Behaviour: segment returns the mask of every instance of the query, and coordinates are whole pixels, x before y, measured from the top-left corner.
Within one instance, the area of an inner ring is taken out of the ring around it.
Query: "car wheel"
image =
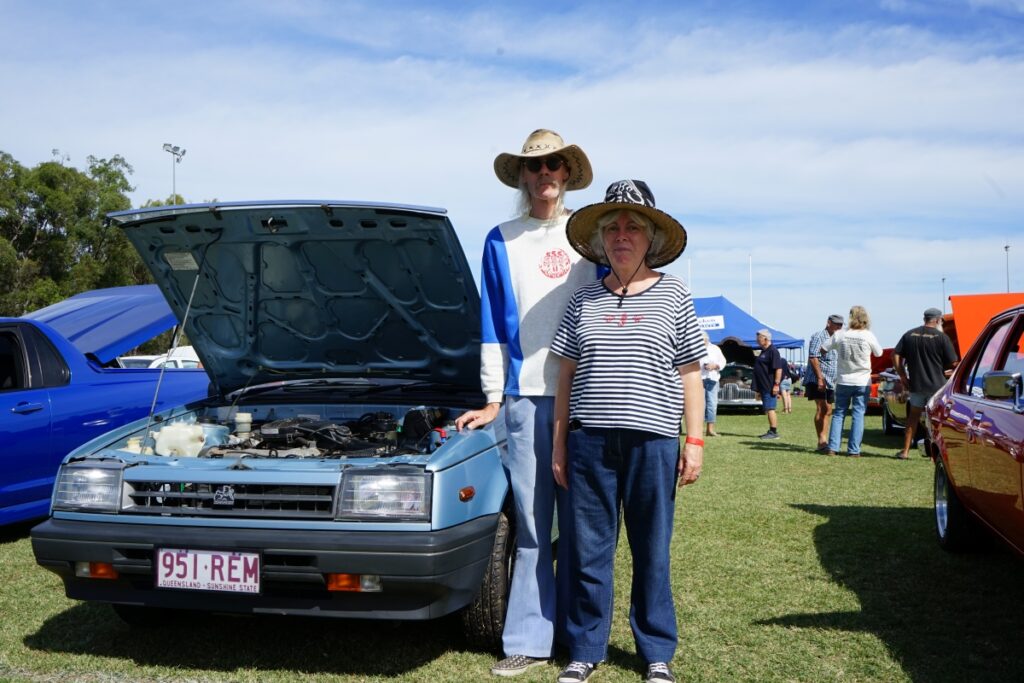
[[[975,547],[976,533],[975,523],[964,508],[950,482],[941,456],[935,459],[934,488],[934,503],[937,540],[941,548],[949,552],[962,552],[970,550]]]
[[[515,530],[506,511],[499,515],[497,528],[491,553],[482,582],[472,602],[461,613],[463,630],[468,642],[473,646],[490,650],[500,650],[514,561],[515,539]]]
[[[895,422],[889,410],[888,404],[883,402],[882,407],[882,426],[883,434],[888,435],[896,435],[901,431]]]
[[[133,627],[151,629],[161,628],[177,624],[185,614],[186,610],[181,610],[120,604],[111,604],[113,610],[121,620]]]

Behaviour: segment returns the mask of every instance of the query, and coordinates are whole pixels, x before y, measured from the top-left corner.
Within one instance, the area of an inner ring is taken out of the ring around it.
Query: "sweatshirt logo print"
[[[631,316],[624,313],[616,316],[612,315],[605,315],[605,323],[616,324],[620,327],[624,327],[628,323],[638,323],[642,321],[644,317],[643,315],[633,315]]]
[[[541,271],[547,278],[558,279],[567,275],[571,267],[571,261],[567,253],[563,249],[559,248],[545,253],[539,265]]]

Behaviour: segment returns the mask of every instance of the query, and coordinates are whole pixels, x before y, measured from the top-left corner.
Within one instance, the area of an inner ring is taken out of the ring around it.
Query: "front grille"
[[[750,389],[744,388],[739,385],[734,383],[724,384],[720,387],[720,400],[736,400],[743,399],[756,400],[756,393]]]
[[[248,484],[193,483],[187,482],[133,482],[126,482],[126,493],[130,503],[121,512],[126,513],[181,516],[237,517],[246,518],[333,519],[336,487],[332,485]]]

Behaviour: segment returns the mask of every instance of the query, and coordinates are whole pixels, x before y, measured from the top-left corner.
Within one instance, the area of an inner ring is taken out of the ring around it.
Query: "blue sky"
[[[595,168],[595,184],[568,197],[574,208],[600,200],[608,183],[625,176],[648,180],[660,206],[687,226],[690,246],[667,271],[690,278],[696,296],[725,295],[772,326],[806,339],[830,314],[864,304],[883,345],[891,346],[928,306],[942,306],[943,281],[947,294],[1006,291],[1008,250],[1011,290],[1024,287],[1024,0],[833,2],[712,2],[464,3],[412,2],[0,2],[0,148],[28,166],[52,158],[54,148],[80,168],[88,156],[122,155],[133,165],[134,203],[171,194],[171,157],[160,148],[167,141],[188,149],[177,171],[177,191],[192,201],[297,198],[376,200],[446,207],[474,264],[486,230],[511,214],[513,196],[490,171],[496,153],[518,150],[528,132],[551,127],[586,150]]]

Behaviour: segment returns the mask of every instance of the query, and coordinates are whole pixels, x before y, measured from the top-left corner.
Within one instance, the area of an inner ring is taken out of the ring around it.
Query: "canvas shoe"
[[[667,664],[663,662],[653,662],[648,665],[644,683],[675,683],[676,680]]]
[[[547,659],[541,658],[535,658],[522,655],[512,655],[503,659],[494,665],[491,669],[491,674],[499,676],[516,676],[525,672],[531,668],[547,664]]]
[[[775,432],[769,431],[764,434],[760,435],[759,439],[766,440],[773,440],[781,438],[777,431]]]
[[[557,683],[583,683],[589,679],[596,667],[593,663],[578,661],[572,661],[561,671],[557,679]]]

